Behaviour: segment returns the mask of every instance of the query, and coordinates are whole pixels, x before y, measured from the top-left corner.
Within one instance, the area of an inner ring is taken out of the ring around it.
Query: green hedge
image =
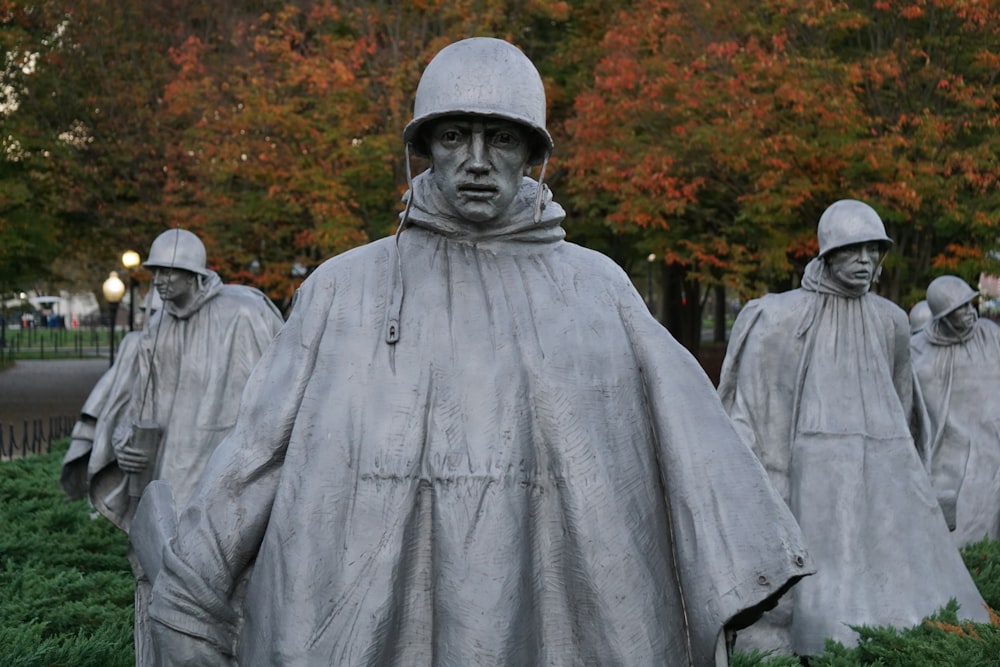
[[[133,615],[133,581],[126,557],[126,537],[82,501],[68,502],[58,486],[60,463],[67,444],[64,440],[49,454],[0,464],[0,497],[5,505],[0,513],[0,667],[129,667],[134,664],[132,637]],[[971,667],[1000,665],[1000,620],[994,625],[957,623],[954,607],[946,608],[918,627],[902,630],[860,627],[860,645],[849,649],[829,641],[823,654],[809,660],[810,667]],[[989,606],[1000,610],[1000,541],[984,541],[964,549],[965,560]],[[754,652],[736,654],[733,667],[799,667],[798,658]]]
[[[132,640],[134,586],[126,555],[126,536],[101,516],[92,517],[91,508],[83,501],[69,502],[58,486],[60,463],[67,444],[64,440],[51,454],[0,463],[0,498],[4,504],[0,517],[0,665],[14,667],[131,667],[134,663]]]

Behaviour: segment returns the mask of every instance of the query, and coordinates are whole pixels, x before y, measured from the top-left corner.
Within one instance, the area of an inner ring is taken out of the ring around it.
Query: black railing
[[[54,442],[70,435],[76,421],[75,417],[60,416],[55,417],[24,419],[20,425],[0,421],[0,459],[5,460],[32,455],[49,453]]]
[[[86,328],[70,329],[9,329],[6,333],[4,344],[0,349],[0,368],[18,359],[51,359],[84,358],[109,355],[109,336],[107,327],[91,326]],[[127,332],[124,327],[115,330],[115,347]]]

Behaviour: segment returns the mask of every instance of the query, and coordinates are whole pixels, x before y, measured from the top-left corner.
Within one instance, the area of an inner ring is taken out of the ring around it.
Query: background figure
[[[858,639],[848,624],[911,626],[957,597],[962,617],[988,621],[984,604],[957,550],[950,543],[944,521],[909,431],[913,394],[907,316],[898,306],[868,291],[891,242],[877,213],[863,202],[842,199],[823,213],[818,226],[820,254],[807,265],[801,288],[751,301],[737,316],[718,389],[739,433],[752,446],[797,518],[817,566],[817,574],[802,581],[779,607],[745,635],[746,647],[777,648],[803,655],[819,653],[827,636],[852,646]]]
[[[921,331],[932,318],[932,314],[929,306],[926,300],[921,300],[912,307],[909,313],[909,318],[911,335],[915,334]]]
[[[962,278],[949,275],[937,278],[927,287],[927,298],[933,317],[926,327],[911,340],[914,370],[930,417],[932,434],[927,463],[938,499],[950,527],[955,545],[962,546],[987,536],[993,539],[1000,537],[1000,328],[989,319],[980,319],[972,300],[978,295]]]
[[[932,434],[930,418],[927,413],[925,401],[914,371],[913,388],[913,399],[910,420],[910,429],[913,436],[918,453],[925,466],[928,459]],[[911,338],[925,327],[932,317],[930,308],[925,300],[921,300],[912,307],[909,313],[909,318]]]
[[[540,183],[524,176],[529,165],[544,165],[550,151],[543,84],[531,61],[505,41],[476,37],[443,49],[424,70],[404,140],[433,166],[412,180],[398,233],[324,262],[301,286],[290,319],[249,380],[236,428],[215,454],[169,545],[134,543],[136,550],[162,562],[150,610],[163,664],[221,665],[235,650],[241,667],[277,665],[706,665],[727,663],[723,631],[749,622],[811,568],[792,516],[771,487],[762,468],[732,429],[710,382],[695,360],[654,320],[626,274],[607,257],[564,241],[563,210]],[[229,601],[235,580],[251,561],[242,626]],[[148,501],[135,519],[149,535]]]
[[[138,370],[138,353],[143,331],[133,331],[125,335],[120,343],[114,363],[101,377],[90,392],[72,432],[70,444],[62,463],[60,485],[70,498],[74,500],[89,496],[90,481],[94,473],[115,462],[112,440],[116,427],[121,424]],[[149,290],[143,309],[148,318],[160,309],[162,302],[156,290]]]
[[[143,330],[125,337],[103,407],[95,425],[93,447],[89,460],[89,496],[95,508],[127,533],[139,499],[149,479],[168,479],[180,499],[188,498],[214,449],[234,425],[242,389],[253,368],[283,323],[280,313],[261,291],[247,286],[223,285],[218,275],[207,269],[204,245],[192,232],[173,228],[156,237],[144,266],[153,271],[153,284],[164,305],[147,322]],[[135,613],[135,649],[137,665],[154,665],[147,612],[150,585],[140,565],[130,551],[130,559],[136,578]]]
[[[242,388],[255,364],[283,324],[279,311],[263,293],[249,286],[223,285],[217,273],[207,269],[204,245],[192,232],[173,228],[156,237],[144,266],[154,271],[153,285],[162,299],[164,307],[151,318],[136,340],[138,349],[122,361],[135,364],[128,372],[128,399],[121,417],[102,426],[113,431],[99,442],[110,444],[113,453],[95,451],[104,466],[93,470],[90,487],[91,502],[103,514],[126,532],[138,498],[129,494],[129,474],[169,480],[178,498],[186,501],[214,448],[234,425]],[[138,422],[155,424],[160,432],[158,446],[152,455],[137,448],[133,438]]]

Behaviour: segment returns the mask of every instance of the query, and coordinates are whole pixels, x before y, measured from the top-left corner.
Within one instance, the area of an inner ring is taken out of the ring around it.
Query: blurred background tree
[[[822,210],[839,197],[863,198],[881,213],[896,244],[877,290],[908,309],[935,275],[951,271],[975,283],[981,271],[997,272],[1000,156],[1000,5],[962,0],[877,1],[731,0],[708,4],[688,0],[562,1],[453,0],[347,1],[65,0],[61,3],[0,0],[0,47],[5,55],[0,81],[0,284],[97,285],[125,248],[144,249],[166,227],[179,225],[201,234],[223,279],[258,285],[285,309],[298,284],[321,260],[394,231],[407,179],[400,134],[409,117],[419,72],[442,45],[467,36],[488,35],[511,40],[535,61],[546,82],[556,152],[546,179],[568,211],[568,238],[607,253],[631,273],[657,315],[686,346],[697,351],[708,296],[724,309],[728,295],[744,298],[795,286],[804,264],[815,252],[815,225]]]

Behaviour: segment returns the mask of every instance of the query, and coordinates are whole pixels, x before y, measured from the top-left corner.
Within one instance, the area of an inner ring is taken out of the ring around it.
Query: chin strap
[[[409,151],[409,142],[404,146],[406,178],[408,187],[405,206],[394,237],[395,260],[389,280],[389,292],[390,296],[386,323],[385,340],[387,344],[393,345],[399,341],[400,335],[400,322],[401,310],[404,293],[401,255],[399,245],[401,235],[406,227],[413,200],[413,184]]]
[[[536,225],[541,221],[541,216],[544,206],[543,195],[548,189],[544,182],[545,175],[549,158],[549,152],[546,151],[541,167],[536,194],[533,220]]]

